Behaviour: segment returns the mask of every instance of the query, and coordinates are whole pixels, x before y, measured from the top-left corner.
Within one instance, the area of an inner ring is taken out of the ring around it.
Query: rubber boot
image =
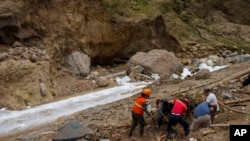
[[[173,139],[175,137],[175,133],[171,132],[167,134],[167,138],[169,139]]]
[[[133,136],[132,135],[133,130],[131,129],[129,133],[129,137]]]
[[[185,131],[185,136],[188,136],[189,132],[190,131]]]
[[[140,137],[142,137],[144,132],[144,129],[141,129],[140,132]]]

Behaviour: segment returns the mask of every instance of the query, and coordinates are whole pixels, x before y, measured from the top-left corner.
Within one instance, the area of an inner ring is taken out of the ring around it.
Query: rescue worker
[[[188,105],[189,101],[186,97],[186,99],[180,100],[176,99],[172,100],[169,101],[170,104],[173,104],[173,108],[172,108],[168,123],[167,128],[168,133],[167,138],[173,138],[174,136],[174,131],[173,127],[177,125],[177,123],[180,123],[182,126],[184,130],[185,134],[186,137],[189,133],[189,126],[188,122],[183,118],[185,117],[183,117],[187,110],[188,110]]]
[[[204,128],[209,127],[209,126],[211,122],[210,108],[212,107],[216,112],[217,105],[214,103],[210,103],[206,101],[204,102],[203,102],[196,106],[194,110],[194,118],[190,127],[191,132],[192,131],[195,131],[201,127]]]
[[[158,123],[158,127],[161,127],[163,119],[163,117],[166,115],[164,114],[170,115],[171,113],[171,112],[173,105],[168,102],[169,101],[173,99],[171,98],[157,98],[156,101],[156,106],[159,111],[158,116],[158,121],[157,121]],[[159,108],[159,103],[161,103],[161,105]]]
[[[149,98],[151,94],[151,90],[148,88],[144,88],[140,96],[138,97],[137,98],[132,108],[132,119],[133,119],[131,128],[129,133],[129,137],[133,136],[132,135],[133,130],[134,130],[138,123],[139,123],[140,127],[140,137],[142,137],[144,132],[144,127],[146,123],[145,122],[144,116],[143,115],[145,111],[146,113],[146,114],[152,118],[153,118],[152,114],[148,111],[147,106],[148,108],[148,98]]]
[[[206,101],[210,103],[214,103],[216,104],[216,108],[210,108],[211,122],[212,123],[213,123],[215,118],[219,111],[219,106],[217,98],[214,93],[213,94],[210,88],[204,88],[204,93],[206,97]]]

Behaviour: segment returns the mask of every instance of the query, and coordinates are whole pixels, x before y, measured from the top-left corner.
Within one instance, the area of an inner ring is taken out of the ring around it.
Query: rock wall
[[[132,18],[126,17],[122,18],[114,17],[106,8],[102,0],[18,0],[2,0],[0,6],[0,57],[1,63],[0,72],[12,72],[8,75],[0,75],[0,97],[4,99],[0,103],[0,107],[7,107],[11,109],[21,109],[31,105],[33,106],[48,102],[61,96],[75,94],[74,89],[87,90],[91,89],[93,83],[82,81],[71,74],[66,70],[69,65],[65,65],[69,61],[67,57],[76,51],[84,52],[90,59],[91,65],[102,64],[100,65],[113,64],[116,59],[121,60],[127,60],[138,51],[148,51],[156,48],[175,52],[179,46],[178,41],[166,32],[166,28],[162,16],[154,16],[150,18]],[[19,68],[20,64],[27,66],[33,66],[26,69]],[[3,67],[6,63],[13,67]],[[21,74],[27,71],[26,75]],[[90,72],[87,67],[86,72]],[[84,72],[84,76],[88,75]],[[10,82],[10,78],[14,78]]]

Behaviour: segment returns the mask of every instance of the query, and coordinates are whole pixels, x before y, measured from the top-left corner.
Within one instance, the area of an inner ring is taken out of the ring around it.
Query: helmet
[[[143,94],[150,96],[151,94],[151,90],[148,88],[147,88],[143,90]]]
[[[208,87],[204,88],[204,93],[207,93],[211,91],[210,88],[206,88]]]

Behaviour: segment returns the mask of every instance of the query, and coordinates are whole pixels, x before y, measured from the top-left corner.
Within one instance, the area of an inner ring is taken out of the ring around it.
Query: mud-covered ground
[[[129,141],[131,140],[156,141],[165,140],[164,136],[166,133],[166,124],[159,129],[155,130],[153,122],[150,118],[145,115],[145,118],[148,125],[145,129],[145,133],[143,138],[139,138],[138,127],[133,131],[133,137],[129,138],[128,133],[131,123],[131,114],[130,109],[135,99],[138,95],[112,103],[100,106],[79,112],[69,116],[63,117],[52,123],[48,123],[36,128],[21,132],[17,134],[4,137],[0,137],[1,141],[7,140],[38,141],[50,141],[69,120],[74,120],[83,125],[85,125],[95,131],[98,138],[107,138],[113,141]],[[151,86],[153,93],[150,99],[152,107],[155,107],[155,99],[158,98],[169,97],[170,95],[182,90],[189,89],[193,89],[171,96],[174,97],[180,97],[188,95],[198,102],[202,100],[202,93],[203,87],[214,84],[215,83],[242,71],[246,70],[250,68],[250,62],[235,64],[223,69],[213,72],[209,79],[197,80],[191,77],[184,80],[162,80]],[[229,127],[225,125],[234,124],[249,124],[250,115],[237,113],[220,106],[221,108],[220,112],[215,120],[215,124],[221,124],[224,126],[217,126],[206,129],[199,130],[195,132],[191,132],[188,137],[184,137],[184,133],[181,126],[177,125],[176,129],[178,133],[174,140],[188,140],[192,137],[200,141],[208,141],[212,140],[217,141],[229,141]],[[244,88],[240,88],[244,75],[235,79],[222,83],[214,87],[214,92],[217,96],[220,102],[224,103],[225,100],[222,96],[223,92],[229,94],[236,98],[249,98],[249,86]],[[250,112],[250,102],[242,102],[232,105],[227,105],[234,109],[237,109],[243,112]],[[155,124],[158,112],[154,111]],[[191,118],[188,118],[189,123],[191,123]],[[199,85],[201,87],[194,88]]]

